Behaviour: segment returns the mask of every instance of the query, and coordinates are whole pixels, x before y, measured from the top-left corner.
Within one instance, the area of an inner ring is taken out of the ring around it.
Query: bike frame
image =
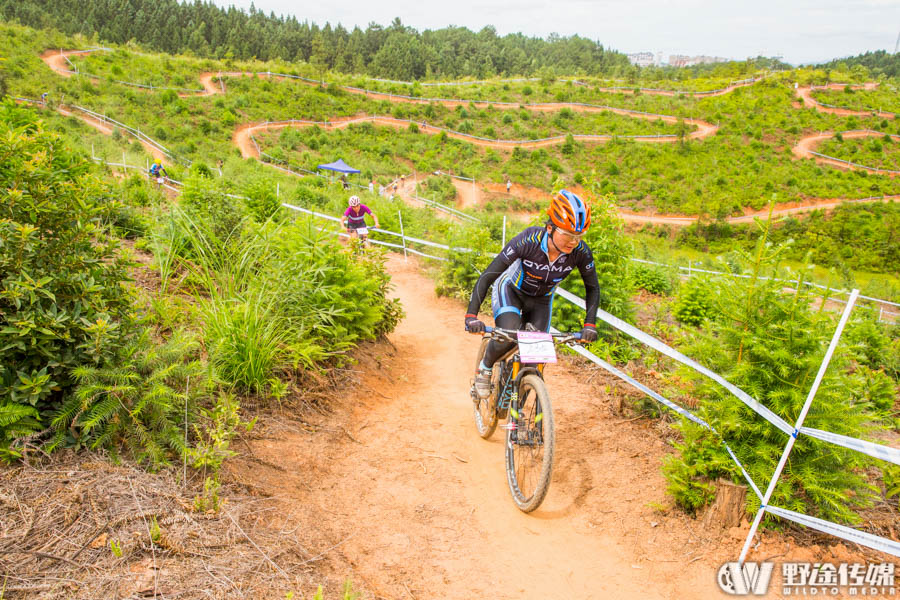
[[[501,372],[498,384],[496,410],[501,417],[506,417],[509,423],[509,408],[513,393],[518,390],[521,379],[529,373],[533,373],[542,379],[545,363],[525,364],[521,363],[518,351],[518,342],[514,335],[518,332],[510,330],[504,330],[497,328],[485,327],[486,333],[500,332],[509,340],[517,343],[507,354],[500,357],[497,362],[501,363]],[[575,340],[580,339],[580,334],[558,334],[553,337],[568,338]]]

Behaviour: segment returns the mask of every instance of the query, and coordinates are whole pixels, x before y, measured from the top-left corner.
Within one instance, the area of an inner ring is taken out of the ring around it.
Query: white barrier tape
[[[421,256],[441,261],[445,261],[448,259],[427,254],[407,247],[405,251]],[[382,241],[369,238],[368,242],[378,245],[391,247],[399,249],[403,249],[403,246]],[[316,230],[324,232],[331,233],[343,238],[350,238],[350,235],[344,232],[336,231],[329,231],[323,228],[317,227]]]
[[[710,425],[689,411],[674,403],[634,379],[579,345],[574,344],[569,347],[595,364],[639,390],[678,414],[701,426],[717,435],[733,460],[740,469],[744,477],[758,498],[762,499],[762,494],[742,464],[720,434]],[[554,327],[550,331],[559,332]]]
[[[285,203],[282,203],[281,206],[304,213],[326,219],[336,222],[340,223],[341,219],[330,215],[326,215],[319,213],[300,207]]]
[[[717,382],[739,399],[746,405],[787,435],[791,435],[794,430],[787,422],[743,391],[732,384],[717,374],[669,346],[601,309],[597,309],[597,317],[616,328],[646,345],[687,366]],[[585,310],[585,304],[584,300],[558,286],[556,293]]]
[[[429,246],[451,251],[472,252],[472,250],[465,248],[455,248],[445,245],[413,237],[403,235],[391,231],[373,227],[369,230],[402,238],[408,241],[414,242]],[[340,223],[341,219],[333,216],[320,213],[282,202],[281,206],[307,214]],[[407,251],[411,251],[417,254],[440,260],[447,260],[439,257],[436,257],[412,250],[407,247]],[[370,241],[377,241],[370,238]],[[401,249],[402,246],[395,246]]]
[[[810,154],[826,159],[842,163],[859,168],[877,173],[898,174],[900,171],[895,170],[883,169],[876,167],[869,166],[849,161],[828,155],[809,150]]]
[[[430,199],[415,195],[411,198],[422,202],[429,206],[448,213],[452,215],[467,219],[475,223],[479,223],[482,221],[476,217],[452,208]]]
[[[670,268],[678,269],[682,271],[695,272],[718,275],[723,275],[738,278],[749,278],[752,276],[742,274],[703,269],[694,266],[689,267],[656,262],[632,257],[630,260],[635,262]],[[807,281],[801,281],[803,285],[814,287],[836,293],[847,295],[851,294],[850,290],[831,288],[827,286]],[[900,303],[898,303],[878,298],[859,295],[859,298],[882,304],[900,307]],[[794,285],[798,285],[798,280],[787,280],[778,278],[758,277],[759,279],[770,280],[788,283]],[[882,198],[883,200],[884,196],[866,198],[853,201],[858,201]],[[830,299],[841,302],[847,302],[836,298]]]
[[[900,465],[900,449],[895,448],[830,432],[807,427],[801,427],[799,431],[804,434],[817,439],[860,452],[885,461]]]
[[[766,506],[765,511],[780,517],[800,524],[827,534],[889,554],[900,557],[900,543],[889,539],[864,532],[807,515],[775,506]]]

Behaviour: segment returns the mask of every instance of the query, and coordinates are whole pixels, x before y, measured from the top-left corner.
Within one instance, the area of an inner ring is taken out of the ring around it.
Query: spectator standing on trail
[[[46,101],[47,95],[48,97],[48,92],[45,92],[41,94],[41,100],[42,104],[46,106],[47,102]]]
[[[511,180],[509,179],[507,179],[506,184],[506,188],[507,194],[510,194],[511,188]]]

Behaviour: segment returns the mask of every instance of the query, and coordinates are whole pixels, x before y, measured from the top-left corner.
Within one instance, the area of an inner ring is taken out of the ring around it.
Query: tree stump
[[[744,516],[747,487],[743,485],[738,485],[720,478],[716,483],[716,499],[704,515],[703,522],[704,528],[717,527],[725,529],[739,526]]]

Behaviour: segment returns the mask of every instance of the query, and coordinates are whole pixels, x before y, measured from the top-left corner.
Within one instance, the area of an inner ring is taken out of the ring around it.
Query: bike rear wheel
[[[485,439],[490,438],[496,428],[498,420],[498,416],[496,408],[499,389],[498,375],[500,366],[499,361],[494,365],[492,379],[494,384],[494,388],[489,398],[485,399],[479,399],[477,403],[473,401],[473,411],[476,428],[480,436]],[[475,370],[477,371],[486,350],[490,338],[484,336],[476,359]]]
[[[527,374],[521,379],[515,404],[511,404],[506,443],[506,468],[509,487],[514,501],[519,509],[526,513],[537,509],[545,498],[551,481],[555,444],[555,433],[552,407],[549,394],[543,381],[537,374]]]

